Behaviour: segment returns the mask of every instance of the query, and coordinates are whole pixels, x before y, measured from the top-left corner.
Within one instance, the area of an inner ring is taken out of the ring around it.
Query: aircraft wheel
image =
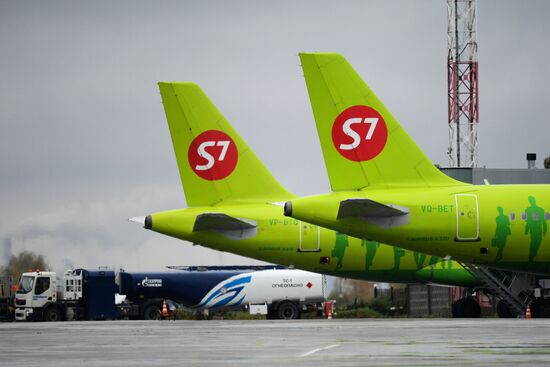
[[[471,298],[461,298],[453,303],[451,308],[453,318],[479,318],[481,313],[481,309],[478,303],[475,299]]]
[[[518,314],[513,310],[507,304],[501,300],[497,304],[497,315],[501,318],[517,318]]]
[[[458,300],[454,302],[453,302],[451,310],[453,319],[454,318],[464,318],[464,299],[462,298]]]
[[[463,307],[464,311],[464,317],[473,318],[480,318],[481,313],[481,309],[479,304],[475,299],[471,298],[465,298],[464,301]]]
[[[156,304],[151,304],[147,306],[146,306],[143,313],[143,319],[146,320],[160,320],[162,319],[162,315],[161,308]]]
[[[277,311],[277,318],[280,319],[298,319],[300,315],[299,309],[298,308],[295,303],[288,301],[284,301],[278,306]]]
[[[61,321],[61,313],[58,307],[54,306],[50,306],[45,310],[43,319],[46,321],[50,322]]]

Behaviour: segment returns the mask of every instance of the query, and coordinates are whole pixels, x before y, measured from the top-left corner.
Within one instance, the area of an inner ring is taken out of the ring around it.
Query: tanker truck
[[[273,266],[199,266],[197,267],[174,267],[162,272],[129,272],[121,271],[117,274],[111,270],[90,270],[84,269],[68,270],[58,279],[55,272],[30,272],[22,274],[18,291],[15,296],[15,317],[17,321],[32,320],[54,321],[69,320],[98,320],[123,318],[140,319],[160,319],[162,315],[162,307],[164,300],[188,310],[218,310],[247,309],[252,313],[266,314],[268,319],[298,319],[303,310],[317,309],[326,298],[326,278],[322,275],[304,271]]]

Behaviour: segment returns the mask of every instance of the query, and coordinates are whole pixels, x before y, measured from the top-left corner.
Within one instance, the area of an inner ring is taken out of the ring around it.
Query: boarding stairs
[[[533,299],[529,293],[524,291],[530,289],[527,279],[520,273],[509,272],[492,269],[480,265],[469,263],[461,263],[462,266],[483,283],[485,287],[491,291],[491,293],[507,304],[511,310],[517,311],[518,315],[524,315],[526,311],[526,307],[530,304]]]

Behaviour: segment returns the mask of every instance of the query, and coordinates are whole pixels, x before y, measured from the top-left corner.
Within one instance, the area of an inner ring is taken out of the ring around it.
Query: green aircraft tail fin
[[[294,197],[280,185],[254,153],[209,99],[199,86],[193,83],[173,82],[160,82],[159,86],[168,123],[182,183],[188,206],[200,206],[215,205],[220,202],[234,202],[258,201],[273,202],[284,201]]]
[[[448,177],[437,168],[420,149],[343,56],[332,53],[301,53],[300,58],[328,173],[333,191],[356,190],[368,187],[428,187],[460,185],[463,184]]]

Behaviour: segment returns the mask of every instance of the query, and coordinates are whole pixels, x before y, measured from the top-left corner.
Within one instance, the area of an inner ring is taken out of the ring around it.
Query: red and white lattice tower
[[[448,109],[449,143],[448,155],[451,167],[476,167],[478,162],[478,132],[479,112],[478,89],[478,71],[476,25],[476,0],[447,0],[448,10]]]

